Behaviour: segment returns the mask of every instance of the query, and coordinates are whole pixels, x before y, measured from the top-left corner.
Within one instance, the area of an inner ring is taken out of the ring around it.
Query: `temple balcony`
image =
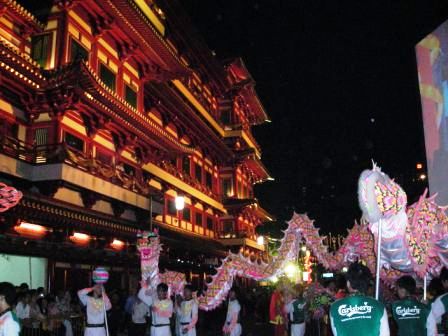
[[[258,244],[255,237],[250,237],[247,230],[233,230],[231,231],[222,231],[217,233],[218,239],[224,246],[232,247],[233,246],[246,247],[250,247],[257,250],[265,252],[265,246]]]
[[[221,208],[218,195],[214,194],[210,189],[188,176],[177,171],[175,167],[164,161],[150,164],[149,170],[154,174],[140,168],[131,173],[127,172],[121,164],[107,164],[82,152],[77,151],[62,143],[54,145],[32,146],[11,137],[0,136],[0,155],[2,164],[1,171],[11,175],[32,181],[63,180],[83,188],[93,190],[108,196],[112,195],[122,201],[145,209],[149,208],[148,195],[161,192],[162,187],[160,181],[165,180],[184,190]]]

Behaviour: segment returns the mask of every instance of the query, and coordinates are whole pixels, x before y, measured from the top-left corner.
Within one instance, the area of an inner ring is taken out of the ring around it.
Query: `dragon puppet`
[[[438,275],[442,266],[448,266],[448,218],[445,212],[446,208],[435,204],[435,196],[428,198],[426,190],[417,202],[407,207],[407,197],[402,188],[384,173],[374,164],[372,170],[367,170],[362,173],[359,180],[358,194],[360,206],[363,212],[363,217],[369,222],[369,227],[377,242],[379,221],[382,220],[381,265],[386,269],[392,269],[406,273],[413,273],[421,278],[427,275]]]
[[[297,222],[303,240],[323,266],[332,270],[338,270],[355,260],[363,260],[373,273],[375,269],[376,261],[375,255],[378,237],[378,223],[382,219],[381,277],[385,282],[390,284],[403,273],[414,275],[421,278],[427,275],[438,275],[442,266],[448,266],[448,218],[445,213],[446,207],[441,207],[435,203],[434,196],[428,198],[426,191],[415,204],[407,207],[407,197],[402,188],[378,168],[375,164],[371,170],[367,170],[362,173],[359,180],[359,201],[363,214],[362,224],[355,224],[339,249],[333,253],[328,252],[328,247],[323,244],[318,229],[314,226],[314,222],[305,215],[294,214],[292,220]]]
[[[280,274],[288,262],[296,259],[299,247],[300,237],[298,223],[294,221],[289,221],[278,251],[278,255],[272,258],[269,263],[258,260],[253,261],[248,257],[243,256],[241,253],[237,254],[229,252],[226,258],[223,259],[221,265],[216,270],[216,274],[211,276],[211,282],[207,284],[207,289],[203,295],[198,297],[199,308],[203,310],[211,310],[219,306],[226,298],[228,293],[232,286],[235,277],[243,277],[252,279],[258,281],[267,279]],[[161,273],[158,266],[161,247],[159,237],[155,235],[146,235],[139,239],[137,243],[141,258],[142,281],[147,282],[153,289],[159,282],[164,282],[168,284],[171,290],[175,293],[180,293],[185,283],[185,275],[181,273],[170,271]]]

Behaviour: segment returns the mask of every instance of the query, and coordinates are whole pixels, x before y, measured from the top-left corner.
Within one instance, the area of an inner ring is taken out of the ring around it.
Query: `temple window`
[[[102,63],[100,63],[100,67],[99,71],[100,77],[104,84],[112,90],[115,91],[116,89],[116,77],[115,73]]]
[[[127,175],[134,176],[135,176],[135,168],[132,166],[128,164],[124,163],[123,166],[124,171]]]
[[[137,92],[132,88],[128,85],[126,83],[125,88],[125,99],[132,107],[137,108]]]
[[[189,157],[183,157],[182,162],[182,170],[185,174],[190,175],[190,170],[191,162]]]
[[[36,129],[35,130],[35,145],[38,146],[44,145],[48,144],[48,128],[38,128]]]
[[[191,222],[191,209],[189,207],[185,207],[183,210],[182,217],[183,220],[189,222]]]
[[[70,62],[72,62],[76,60],[77,59],[81,59],[85,61],[88,61],[89,53],[82,45],[72,38],[70,40]]]
[[[233,196],[232,179],[230,178],[224,178],[222,181],[222,190],[223,194],[225,197],[229,197]]]
[[[32,37],[32,49],[31,56],[41,67],[45,68],[48,64],[51,52],[50,53],[51,45],[51,36],[50,32],[45,34],[37,35]]]
[[[213,218],[209,217],[207,217],[207,223],[206,221],[207,227],[208,230],[213,230],[214,226],[213,222]]]
[[[78,151],[83,152],[84,150],[84,141],[80,138],[68,132],[65,132],[64,135],[64,140],[67,145],[68,146]]]
[[[210,189],[214,188],[213,187],[213,182],[212,175],[211,173],[207,171],[206,174],[206,186]]]
[[[198,164],[196,164],[195,167],[195,177],[198,182],[202,183],[202,167]]]
[[[107,165],[111,165],[112,163],[112,155],[109,155],[97,149],[96,154],[96,159],[101,162]]]
[[[196,212],[195,217],[195,225],[198,226],[202,226],[203,220],[203,216],[201,212]]]
[[[177,210],[175,205],[175,201],[173,199],[169,199],[168,201],[167,199],[167,213],[172,216],[176,216],[177,214]]]

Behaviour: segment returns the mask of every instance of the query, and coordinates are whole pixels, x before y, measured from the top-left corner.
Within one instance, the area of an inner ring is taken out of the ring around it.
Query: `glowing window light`
[[[111,244],[110,244],[113,249],[118,250],[122,250],[124,248],[125,244],[123,241],[116,239],[114,239]]]
[[[185,198],[182,196],[176,196],[175,199],[175,206],[176,210],[180,211],[184,209],[185,205]]]
[[[258,236],[257,239],[257,244],[260,246],[264,246],[264,236]]]
[[[81,245],[85,245],[89,243],[91,238],[89,235],[83,233],[75,232],[74,232],[72,236],[69,237],[70,240],[75,243]]]
[[[422,174],[419,176],[420,180],[425,180],[427,176],[424,174]]]
[[[421,169],[423,168],[423,164],[421,163],[417,163],[416,166],[416,168],[420,170]]]

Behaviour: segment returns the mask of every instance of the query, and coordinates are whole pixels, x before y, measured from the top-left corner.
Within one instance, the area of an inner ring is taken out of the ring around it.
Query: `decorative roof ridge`
[[[161,34],[157,30],[151,22],[138,7],[133,1],[129,0],[124,0],[137,14],[140,18],[152,32],[159,42],[164,46],[171,56],[175,59],[179,66],[181,68],[188,72],[189,70],[177,55],[175,51],[167,42]],[[136,27],[126,20],[127,21],[128,27],[132,29],[136,35],[140,38],[141,42],[147,47],[151,49],[151,46],[142,34],[138,31]],[[116,0],[107,0],[111,8],[115,11],[118,16],[124,18],[118,7],[119,5]]]
[[[0,0],[0,3],[2,3],[6,5],[11,9],[15,11],[18,15],[22,16],[25,20],[37,26],[42,29],[44,29],[45,25],[41,22],[30,12],[16,1],[14,0]]]

